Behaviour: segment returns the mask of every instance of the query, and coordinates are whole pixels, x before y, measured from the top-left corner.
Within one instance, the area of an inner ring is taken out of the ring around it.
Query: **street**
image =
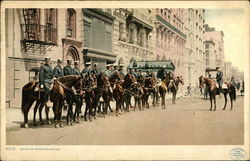
[[[24,129],[17,126],[9,128],[6,133],[7,144],[12,145],[232,145],[243,144],[244,140],[244,96],[237,96],[237,100],[234,103],[234,109],[230,112],[230,102],[229,102],[225,111],[222,110],[224,103],[224,97],[217,96],[217,111],[209,111],[210,105],[210,101],[199,98],[192,98],[188,97],[182,98],[178,98],[175,105],[172,105],[170,100],[166,101],[167,110],[164,110],[160,107],[151,107],[140,112],[137,107],[136,112],[131,109],[129,113],[124,113],[120,116],[116,117],[114,113],[110,113],[107,118],[99,117],[91,122],[85,122],[82,118],[82,122],[73,126],[66,126],[63,128],[54,128],[54,125],[46,125]],[[33,113],[33,109],[31,109],[30,114]],[[51,111],[49,115],[53,115]]]

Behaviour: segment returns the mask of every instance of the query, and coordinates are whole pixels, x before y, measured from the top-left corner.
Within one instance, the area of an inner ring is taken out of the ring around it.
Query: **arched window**
[[[76,13],[74,9],[68,9],[67,12],[67,36],[70,37],[74,37],[75,39],[76,35]]]

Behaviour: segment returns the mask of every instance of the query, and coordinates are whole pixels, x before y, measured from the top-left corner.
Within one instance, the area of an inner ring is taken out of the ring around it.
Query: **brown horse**
[[[177,76],[177,77],[171,80],[168,87],[172,93],[173,95],[172,100],[172,104],[176,104],[176,103],[175,100],[176,102],[176,97],[178,89],[179,84],[182,83],[180,84],[184,85],[184,82],[182,76]]]
[[[152,77],[147,77],[149,78],[145,78],[143,89],[144,93],[143,94],[142,105],[144,108],[146,104],[146,108],[149,108],[149,104],[148,101],[150,94],[154,92],[154,90],[156,83]]]
[[[36,113],[39,106],[39,114],[41,126],[42,124],[43,126],[42,111],[44,104],[41,100],[42,97],[41,97],[44,93],[43,91],[37,90],[36,89],[39,84],[39,82],[32,81],[25,85],[24,86],[22,89],[22,105],[21,109],[24,116],[24,127],[28,127],[28,113],[30,109],[34,102],[36,102],[36,104],[34,108],[34,114],[33,123],[35,126],[37,125],[36,120]],[[53,86],[50,96],[50,98],[55,98],[59,96],[54,94],[62,93],[60,94],[63,95],[64,95],[64,91],[62,87],[55,84],[55,87]],[[69,79],[71,83],[68,83],[68,80],[67,82],[69,86],[67,87],[71,88],[72,86],[77,84],[76,80],[79,81],[80,81],[79,76],[75,76],[73,77],[69,77],[72,79]],[[46,120],[48,124],[51,124],[49,120],[48,113],[49,115],[49,107],[46,107],[45,111],[46,113]],[[53,117],[56,119],[57,117],[58,116]],[[53,109],[55,109],[54,106]]]
[[[200,88],[204,86],[204,84],[208,87],[207,89],[209,94],[210,100],[210,111],[212,111],[212,102],[214,99],[214,112],[216,109],[216,97],[217,89],[216,82],[209,78],[207,78],[202,76],[200,77],[199,78],[199,86]]]
[[[106,75],[101,72],[97,75],[96,76],[96,85],[97,85],[94,89],[93,87],[94,95],[93,102],[93,106],[92,106],[94,111],[93,114],[93,115],[96,120],[97,108],[98,106],[98,111],[100,114],[101,110],[99,105],[100,103],[100,99],[102,96],[104,100],[105,104],[104,112],[104,116],[105,118],[105,114],[107,110],[106,108],[108,107],[108,103],[107,102],[109,101],[109,97],[103,97],[104,94],[104,93],[108,93],[108,89],[110,85],[109,80]]]
[[[50,93],[51,93],[51,97],[50,98],[51,102],[53,102],[53,109],[55,117],[54,116],[55,125],[56,129],[58,126],[63,127],[63,125],[61,122],[62,113],[62,109],[64,102],[65,99],[68,104],[68,110],[66,119],[68,125],[74,125],[72,124],[76,121],[76,117],[77,115],[77,120],[79,120],[79,115],[82,104],[82,99],[81,99],[84,92],[83,90],[84,84],[83,77],[81,74],[80,76],[76,75],[70,75],[62,77],[61,77],[56,80],[55,79],[54,85]],[[73,103],[76,103],[75,114],[73,114]]]
[[[234,87],[231,83],[227,82],[225,82],[223,83],[227,86],[224,88],[223,84],[222,87],[222,93],[224,94],[225,102],[223,110],[227,109],[226,108],[227,102],[227,94],[229,94],[231,105],[230,111],[231,110],[233,109],[233,101],[237,100],[236,99],[236,92],[235,85]]]
[[[123,101],[124,90],[122,86],[123,82],[123,78],[118,71],[114,71],[111,75],[109,79],[110,80],[111,86],[113,90],[113,96],[116,102],[116,115],[121,114],[121,109]]]
[[[162,109],[166,109],[165,104],[165,100],[166,92],[167,92],[171,77],[169,72],[164,79],[160,82],[159,88],[159,92],[161,97],[161,100],[162,104],[161,102]]]
[[[131,99],[134,94],[133,88],[134,89],[135,82],[137,82],[136,78],[134,77],[135,76],[129,73],[127,73],[124,79],[124,81],[122,85],[123,89],[124,89],[124,93],[123,98],[126,105],[125,110],[125,112],[129,112],[129,107],[131,104]]]

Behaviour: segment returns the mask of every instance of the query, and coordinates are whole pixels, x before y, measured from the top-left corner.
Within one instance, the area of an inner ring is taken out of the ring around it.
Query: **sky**
[[[223,31],[224,35],[224,47],[225,61],[230,61],[233,65],[238,67],[240,71],[244,71],[245,67],[248,58],[247,55],[249,51],[248,48],[247,36],[248,30],[248,22],[245,21],[243,17],[245,16],[246,12],[244,12],[244,9],[206,9],[205,12],[205,20],[207,24],[211,27],[215,27],[216,30]]]

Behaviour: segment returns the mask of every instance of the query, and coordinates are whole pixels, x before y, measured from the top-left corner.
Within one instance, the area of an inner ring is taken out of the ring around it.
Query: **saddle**
[[[228,85],[225,83],[222,84],[222,89],[228,89]]]

